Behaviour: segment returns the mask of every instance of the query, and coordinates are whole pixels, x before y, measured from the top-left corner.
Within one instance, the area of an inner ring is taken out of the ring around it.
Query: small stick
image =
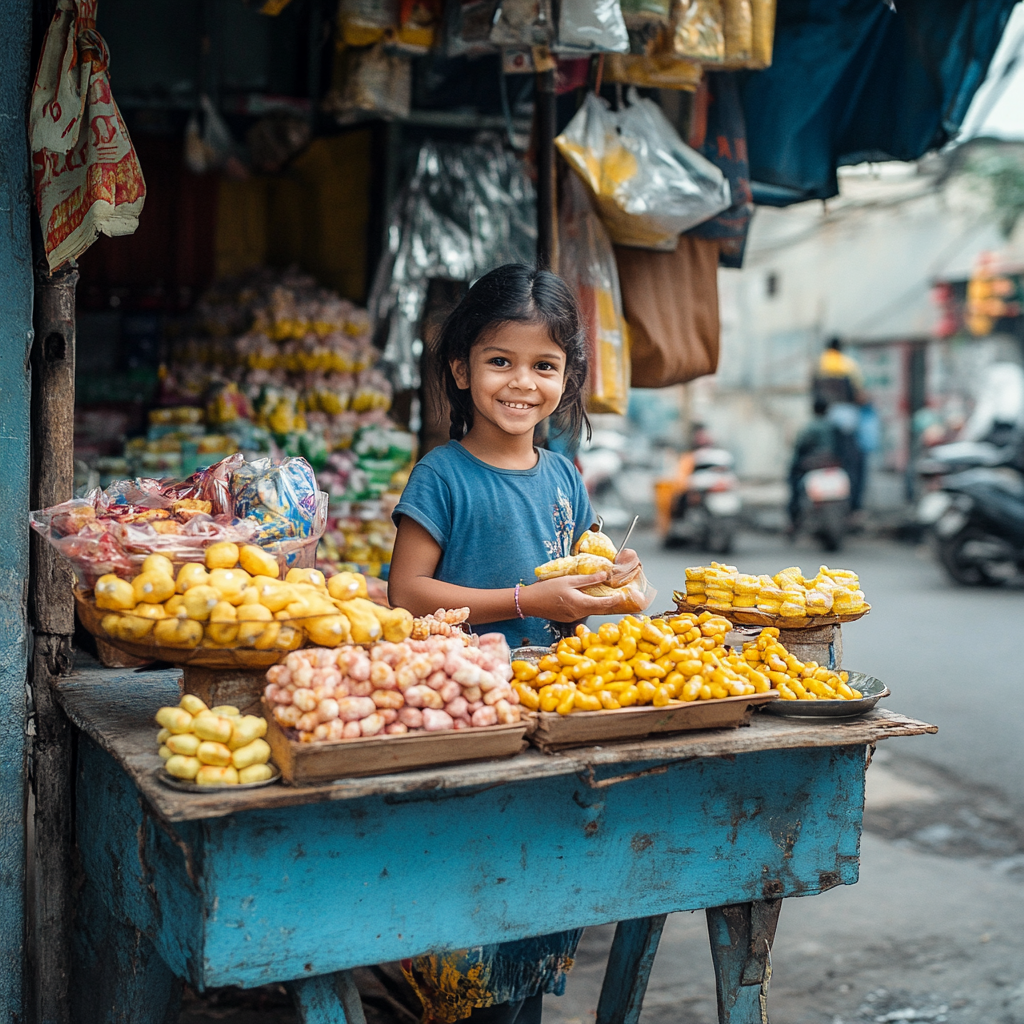
[[[635,515],[629,528],[625,536],[616,553],[614,561],[616,560],[628,541],[639,519],[639,514]]]

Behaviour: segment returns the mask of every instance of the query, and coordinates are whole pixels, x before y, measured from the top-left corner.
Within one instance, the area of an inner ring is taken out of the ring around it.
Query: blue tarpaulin
[[[876,0],[778,0],[773,64],[769,69],[744,74],[743,93],[753,194],[758,203],[781,206],[809,199],[825,199],[838,194],[836,166],[871,160],[913,160],[953,139],[986,72],[1016,0],[897,0],[895,12]]]

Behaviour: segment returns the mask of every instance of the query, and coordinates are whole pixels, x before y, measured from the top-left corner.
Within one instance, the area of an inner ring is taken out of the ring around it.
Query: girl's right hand
[[[562,576],[520,587],[519,604],[524,616],[542,618],[557,622],[574,622],[592,615],[614,614],[622,599],[620,595],[597,597],[581,592],[585,588],[605,583],[608,575],[605,571],[594,574]]]

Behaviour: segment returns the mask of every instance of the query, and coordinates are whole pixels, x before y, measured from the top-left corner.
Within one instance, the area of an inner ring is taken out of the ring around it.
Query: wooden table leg
[[[771,945],[775,934],[782,900],[776,899],[710,908],[706,910],[712,956],[715,968],[719,1024],[768,1024],[767,996],[771,972]]]
[[[617,925],[608,961],[597,1011],[596,1024],[637,1024],[658,945],[667,915],[662,914],[649,917],[621,921]]]
[[[72,1019],[78,1024],[173,1024],[179,1014],[183,983],[173,975],[147,937],[130,923],[116,919],[108,910],[92,882],[87,879],[77,900],[72,950],[73,956],[71,994]]]
[[[290,982],[286,985],[293,999],[301,1024],[366,1024],[359,993],[356,987],[352,972],[348,970]]]

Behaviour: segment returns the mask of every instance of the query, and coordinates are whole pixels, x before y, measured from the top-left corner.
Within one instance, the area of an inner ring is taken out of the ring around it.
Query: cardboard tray
[[[770,626],[786,630],[808,629],[820,626],[847,623],[860,619],[872,609],[867,603],[863,610],[853,614],[816,616],[797,618],[767,615],[754,609],[732,608],[726,611],[707,607],[706,605],[693,606],[677,601],[677,609],[679,613],[689,612],[699,614],[705,611],[724,618],[736,624],[756,625],[764,627]]]
[[[652,735],[703,729],[736,728],[748,721],[755,706],[778,700],[778,691],[771,690],[764,693],[703,701],[679,702],[663,707],[647,706],[589,712],[575,712],[566,716],[551,712],[533,712],[530,742],[547,753],[573,747],[642,739]]]
[[[524,738],[528,725],[526,721],[516,724],[401,736],[379,736],[320,743],[298,743],[291,739],[273,718],[271,706],[263,700],[263,713],[268,723],[266,739],[271,746],[273,760],[280,768],[287,782],[297,785],[331,782],[343,778],[390,774],[425,767],[514,756],[527,746]]]

